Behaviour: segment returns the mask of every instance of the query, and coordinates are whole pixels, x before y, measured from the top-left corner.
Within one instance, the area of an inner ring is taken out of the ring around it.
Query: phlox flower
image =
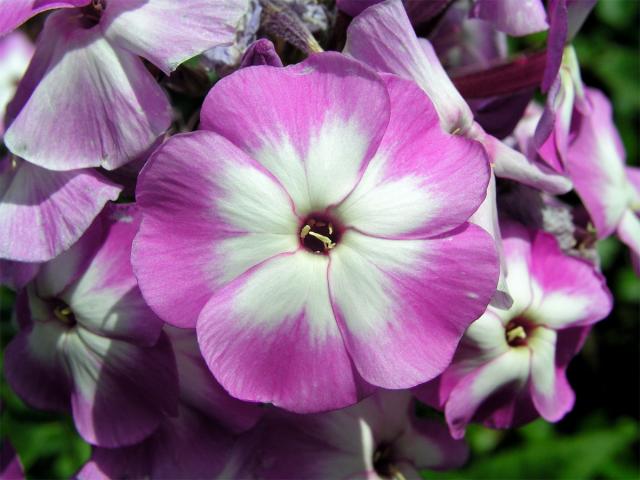
[[[154,431],[167,413],[175,413],[177,406],[177,375],[175,362],[170,343],[162,332],[162,323],[144,303],[129,264],[131,244],[139,223],[139,217],[134,207],[116,206],[105,211],[77,244],[54,259],[41,265],[36,277],[17,296],[17,313],[20,330],[7,347],[4,359],[4,372],[8,382],[17,394],[35,408],[62,411],[71,410],[76,427],[83,438],[90,443],[107,447],[135,444]]]
[[[300,413],[350,406],[377,386],[397,390],[426,381],[445,369],[465,328],[483,312],[497,284],[498,268],[493,240],[484,230],[465,222],[485,198],[490,169],[481,146],[475,141],[443,132],[431,102],[415,84],[391,75],[379,75],[367,67],[340,54],[329,52],[310,56],[305,62],[289,67],[253,66],[238,71],[217,83],[206,98],[201,113],[201,131],[172,137],[154,153],[140,175],[136,195],[144,218],[134,244],[132,263],[146,301],[166,322],[181,327],[196,327],[200,349],[210,369],[225,389],[239,399],[271,403]]]
[[[232,42],[235,37],[235,27],[247,6],[247,0],[93,0],[89,2],[45,2],[48,8],[82,3],[86,6],[55,11],[48,16],[37,43],[34,57],[9,109],[5,143],[12,153],[44,168],[63,170],[102,166],[108,169],[115,169],[143,153],[171,124],[171,107],[165,94],[143,63],[141,56],[168,74],[186,59],[214,46]],[[37,13],[32,2],[18,1],[2,7],[0,24],[12,23],[7,18],[20,18]]]
[[[542,168],[491,135],[487,134],[474,119],[472,111],[455,87],[442,66],[429,40],[417,38],[400,0],[387,0],[367,9],[355,18],[349,27],[344,53],[365,63],[378,71],[392,73],[416,82],[432,100],[439,115],[442,126],[446,131],[476,139],[484,145],[491,162],[496,176],[515,180],[552,193],[565,193],[571,189],[571,183],[565,176],[551,170]]]
[[[509,273],[507,281],[514,303],[508,311],[490,307],[466,332],[450,367],[437,380],[417,389],[418,397],[435,406],[443,409],[452,434],[456,438],[462,437],[469,421],[480,421],[493,428],[506,428],[526,423],[539,415],[549,421],[558,421],[573,407],[574,394],[567,381],[565,371],[568,363],[581,347],[592,324],[607,316],[612,306],[612,300],[603,276],[587,261],[563,254],[553,236],[545,232],[528,230],[517,223],[502,224],[504,250]]]
[[[226,474],[235,470],[234,461],[235,434],[248,430],[254,426],[264,411],[258,405],[242,402],[229,396],[212,377],[200,355],[194,331],[166,326],[165,330],[171,342],[177,363],[180,388],[178,415],[165,417],[156,431],[137,445],[118,448],[94,448],[92,456],[76,476],[81,480],[120,478],[241,478]]]
[[[434,420],[417,419],[412,411],[414,407],[411,394],[406,391],[381,391],[355,405],[338,411],[306,415],[276,412],[271,417],[267,417],[264,426],[265,433],[258,448],[259,459],[255,477],[269,479],[390,479],[420,479],[419,469],[439,470],[459,467],[465,462],[468,455],[467,447],[463,442],[452,439],[444,425]]]
[[[577,58],[573,47],[566,47],[562,65],[548,96],[547,103],[538,123],[533,140],[539,154],[550,166],[570,177],[594,225],[598,238],[605,238],[615,233],[628,245],[636,257],[640,254],[640,182],[637,168],[625,166],[625,150],[613,120],[611,104],[604,94],[598,90],[587,87],[582,83]]]
[[[122,188],[106,179],[93,169],[85,169],[63,172],[50,171],[24,161],[12,155],[5,155],[0,161],[0,259],[22,262],[41,262],[50,260],[77,241],[90,225],[108,201],[116,199]],[[0,39],[0,117],[4,117],[5,108],[15,93],[17,82],[22,78],[33,52],[33,46],[22,32],[14,32]],[[0,273],[3,283],[20,286],[26,277],[22,274],[28,269],[24,266],[17,268],[5,268]],[[0,135],[4,127],[0,120]]]

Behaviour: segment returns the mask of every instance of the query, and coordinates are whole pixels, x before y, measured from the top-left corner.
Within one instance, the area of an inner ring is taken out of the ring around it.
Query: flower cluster
[[[593,324],[607,317],[613,302],[600,270],[594,241],[617,234],[637,261],[640,250],[640,170],[625,166],[624,152],[606,95],[583,84],[571,41],[595,0],[467,1],[337,0],[337,6],[317,0],[22,0],[0,3],[0,219],[0,282],[16,291],[15,316],[18,330],[4,353],[4,374],[13,391],[34,408],[71,413],[78,434],[93,447],[91,459],[77,472],[78,478],[418,478],[420,469],[456,468],[466,462],[465,427],[475,421],[493,428],[511,428],[540,417],[555,423],[571,410],[575,397],[564,372],[585,341]],[[506,37],[547,31],[547,49],[514,57],[507,54]],[[444,412],[441,422],[415,415],[418,402]],[[6,479],[19,475],[20,463],[4,461]],[[39,31],[35,46],[23,31]]]

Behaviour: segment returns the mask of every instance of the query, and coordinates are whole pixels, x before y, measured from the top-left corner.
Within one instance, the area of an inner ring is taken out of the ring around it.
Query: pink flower
[[[139,223],[139,216],[133,207],[118,206],[106,211],[73,247],[53,260],[42,265],[36,277],[19,295],[17,301],[18,319],[21,329],[7,347],[4,367],[7,380],[13,389],[28,403],[36,408],[65,411],[71,408],[76,427],[85,440],[95,445],[114,447],[136,443],[152,433],[166,414],[175,412],[177,405],[177,376],[175,362],[170,343],[162,332],[162,323],[144,303],[129,264],[131,244]]]
[[[435,421],[416,418],[412,411],[414,407],[410,393],[406,391],[381,391],[356,405],[338,411],[307,415],[300,415],[275,412],[263,425],[265,433],[258,450],[260,458],[256,474],[257,478],[274,479],[342,479],[365,478],[373,480],[391,478],[420,478],[419,469],[439,470],[460,467],[466,460],[468,453],[465,443],[451,438],[443,424]]]
[[[139,57],[144,57],[168,75],[182,62],[209,48],[233,41],[237,22],[244,12],[247,0],[92,0],[92,2],[49,2],[47,8],[72,3],[91,3],[83,8],[67,8],[50,14],[39,38],[33,60],[9,109],[5,143],[12,153],[42,167],[54,170],[67,170],[99,166],[114,169],[128,162],[145,151],[171,124],[171,108],[165,93],[156,82]],[[32,2],[20,1],[2,11],[1,20],[12,15]],[[30,16],[39,10],[28,9]]]
[[[480,421],[493,428],[505,428],[525,423],[540,415],[548,421],[559,421],[573,406],[574,394],[566,379],[565,370],[569,361],[581,347],[592,324],[607,316],[613,304],[603,277],[586,261],[563,254],[553,236],[542,231],[532,232],[516,224],[502,225],[504,250],[509,273],[507,281],[514,302],[510,310],[501,310],[491,307],[467,330],[451,365],[438,380],[417,389],[419,397],[437,407],[443,408],[452,434],[456,438],[462,437],[469,421]]]
[[[394,389],[410,387],[434,377],[446,367],[465,328],[483,312],[497,284],[498,266],[492,239],[481,229],[465,222],[485,198],[490,169],[479,143],[443,132],[431,102],[414,84],[391,75],[381,76],[359,63],[336,53],[322,53],[290,68],[259,66],[245,68],[221,80],[210,92],[200,114],[202,131],[173,137],[156,151],[141,174],[136,195],[144,218],[134,244],[132,260],[145,300],[166,322],[183,328],[196,326],[200,348],[211,371],[226,390],[242,400],[269,402],[297,412],[318,411],[348,406],[372,391],[371,385]]]
[[[0,141],[4,133],[4,115],[8,104],[15,94],[16,86],[26,71],[34,51],[34,47],[26,35],[21,32],[15,32],[0,39]]]
[[[92,456],[78,474],[79,480],[121,478],[241,478],[227,474],[229,470],[234,470],[236,439],[234,435],[251,429],[262,415],[264,409],[255,404],[242,402],[229,396],[213,378],[207,368],[198,350],[195,334],[193,330],[165,327],[165,331],[170,339],[177,363],[180,387],[180,402],[177,415],[165,417],[156,431],[137,445],[118,448],[94,448]]]

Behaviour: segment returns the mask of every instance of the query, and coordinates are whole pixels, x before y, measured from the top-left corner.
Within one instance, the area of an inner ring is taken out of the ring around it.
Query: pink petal
[[[457,227],[467,220],[483,201],[489,179],[489,165],[481,145],[464,137],[445,134],[440,128],[437,113],[427,96],[414,83],[392,75],[384,75],[391,99],[391,117],[382,142],[359,184],[335,210],[343,223],[364,233],[379,236],[400,238],[415,237],[433,237]]]
[[[425,40],[418,41],[401,1],[391,0],[370,7],[351,22],[347,34],[347,40],[344,50],[345,54],[357,59],[379,71],[394,74],[406,79],[415,81],[428,95],[438,112],[442,126],[448,132],[460,131],[464,133],[472,126],[473,114],[448,77],[429,42]]]
[[[91,0],[0,0],[0,9],[2,13],[0,15],[0,37],[13,30],[32,17],[41,12],[56,8],[66,8],[82,6],[91,3]]]
[[[255,265],[282,252],[291,252],[299,248],[299,222],[292,209],[291,200],[278,183],[265,169],[224,138],[210,132],[199,132],[173,137],[157,150],[139,177],[137,192],[137,201],[143,215],[143,221],[133,246],[132,263],[144,297],[154,311],[169,323],[181,327],[194,327],[199,313],[216,290]]]
[[[108,5],[100,21],[100,25],[106,38],[114,44],[150,61],[167,75],[181,63],[213,47],[232,44],[236,38],[236,30],[242,17],[249,9],[249,0],[182,0],[178,3],[174,0],[148,0],[132,5],[131,0],[109,0]]]
[[[352,366],[331,308],[327,280],[328,257],[301,250],[294,254],[283,254],[258,265],[218,291],[202,311],[197,324],[198,341],[205,360],[218,381],[236,398],[250,401],[269,402],[288,410],[304,413],[340,408],[354,403],[363,396],[360,380]]]
[[[8,345],[4,357],[4,374],[9,385],[26,403],[35,408],[47,410],[66,411],[69,407],[69,395],[71,387],[71,380],[67,371],[64,359],[58,345],[63,342],[66,330],[57,322],[42,322],[36,321],[27,326],[18,333]]]
[[[617,229],[617,234],[621,241],[625,243],[630,249],[632,254],[636,257],[640,256],[640,220],[637,213],[633,212],[628,208],[623,215]]]
[[[538,231],[532,242],[532,258],[531,275],[534,283],[533,288],[534,298],[529,310],[538,323],[553,329],[592,324],[606,317],[612,309],[612,298],[602,275],[596,271],[592,264],[580,258],[568,256],[561,251],[553,235]]]
[[[13,97],[18,83],[26,71],[34,51],[34,46],[26,35],[21,30],[10,34],[3,38],[0,38],[0,139],[2,138],[5,129],[4,120],[5,111],[8,104]]]
[[[419,469],[441,470],[459,468],[465,463],[469,455],[469,449],[463,441],[452,438],[445,424],[431,419],[418,419],[412,416],[411,421],[411,428],[406,429],[400,438],[395,442],[394,446],[398,451],[397,455],[406,460]]]
[[[155,344],[160,335],[163,323],[147,306],[139,290],[130,263],[132,242],[140,223],[140,216],[135,206],[117,205],[108,210],[105,215],[104,228],[108,230],[107,236],[101,244],[94,246],[94,254],[89,264],[76,281],[67,286],[59,296],[70,306],[79,324],[97,334],[122,339],[149,346]]]
[[[421,240],[392,240],[370,237],[348,230],[331,256],[329,278],[332,301],[345,342],[358,370],[365,380],[377,386],[394,389],[411,387],[431,379],[442,372],[450,362],[458,342],[471,322],[482,314],[495,290],[499,272],[498,261],[493,240],[485,231],[472,224],[439,238]]]
[[[599,238],[604,238],[612,234],[621,220],[630,200],[624,167],[624,149],[618,132],[613,123],[611,105],[607,98],[598,90],[585,88],[586,102],[590,111],[583,115],[575,138],[572,143],[567,156],[568,171],[578,193],[593,220]]]
[[[156,430],[165,415],[176,415],[178,387],[175,362],[169,341],[163,334],[155,347],[141,347],[122,341],[98,336],[83,328],[76,328],[66,338],[64,349],[68,366],[74,384],[71,399],[74,421],[81,436],[89,443],[110,448],[129,445],[139,442]]]
[[[567,381],[564,368],[556,366],[557,335],[555,331],[543,327],[537,329],[534,334],[528,341],[528,346],[531,351],[531,380],[530,389],[534,405],[542,417],[551,422],[558,421],[573,408],[575,396]]]
[[[65,172],[50,171],[20,160],[15,161],[4,159],[0,165],[0,257],[27,262],[39,262],[49,260],[68,248],[77,241],[109,200],[115,200],[121,191],[120,187],[108,181],[92,170],[80,170]]]
[[[146,150],[170,125],[171,114],[166,95],[157,84],[140,59],[127,51],[114,47],[102,37],[98,29],[83,29],[77,25],[77,13],[62,10],[49,16],[39,40],[34,58],[9,109],[9,117],[13,120],[5,135],[5,143],[11,152],[42,167],[58,170],[66,170],[97,166],[114,169],[128,162]]]
[[[180,384],[180,395],[183,403],[203,413],[234,433],[240,433],[253,428],[265,410],[256,404],[243,402],[232,397],[218,384],[207,367],[199,351],[195,331],[190,329],[180,329],[166,325],[165,331],[170,338],[176,359]]]
[[[519,390],[526,383],[529,376],[529,353],[527,348],[513,349],[499,356],[486,364],[481,368],[474,370],[462,378],[452,390],[445,407],[445,414],[453,438],[462,438],[467,424],[470,422],[483,402],[505,387],[509,387],[509,392]]]
[[[312,55],[302,63],[284,68],[261,66],[242,69],[223,79],[212,89],[205,100],[201,115],[201,128],[222,134],[259,162],[277,178],[292,198],[298,214],[302,216],[338,203],[353,189],[380,143],[389,119],[389,98],[386,88],[378,75],[360,63],[333,52]]]
[[[539,0],[528,1],[516,0],[476,0],[471,13],[472,17],[481,19],[490,22],[494,28],[507,34],[513,36],[523,36],[546,30],[549,26],[546,20],[546,13],[543,3]]]

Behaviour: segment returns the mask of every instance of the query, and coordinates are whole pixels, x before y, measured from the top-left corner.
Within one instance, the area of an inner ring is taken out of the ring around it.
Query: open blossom
[[[234,471],[234,448],[238,442],[234,434],[241,433],[253,427],[261,416],[264,410],[257,405],[243,402],[228,395],[210,374],[199,352],[194,331],[166,326],[165,330],[171,342],[177,363],[180,388],[178,415],[166,416],[154,433],[136,445],[118,448],[94,448],[92,456],[77,475],[80,480],[122,478],[241,478],[225,474],[229,470]]]
[[[72,248],[41,266],[37,276],[17,297],[17,311],[20,330],[6,348],[4,369],[7,380],[12,387],[27,403],[37,408],[64,411],[71,409],[76,427],[83,438],[92,444],[114,447],[138,442],[155,430],[166,413],[174,413],[177,405],[177,378],[175,362],[169,341],[162,333],[162,323],[145,304],[138,289],[130,265],[131,244],[139,223],[139,216],[133,207],[118,206],[107,210]]]
[[[453,437],[463,437],[467,423],[478,420],[493,428],[505,428],[526,423],[539,415],[549,421],[559,421],[573,406],[574,394],[566,379],[565,371],[568,363],[581,347],[592,324],[606,317],[611,309],[611,297],[602,277],[589,262],[565,255],[560,249],[554,237],[541,231],[532,232],[517,224],[503,225],[503,242],[509,274],[507,280],[514,302],[510,310],[502,310],[491,307],[467,330],[451,365],[437,380],[418,389],[418,396],[431,404],[443,409]]]
[[[33,60],[9,109],[5,143],[11,152],[37,165],[54,170],[64,170],[100,166],[114,170],[143,152],[170,126],[171,108],[167,98],[139,57],[145,58],[167,74],[185,60],[209,48],[231,42],[235,37],[235,26],[246,9],[247,0],[145,0],[93,0],[82,8],[66,8],[50,14],[40,35]],[[27,2],[22,1],[3,7],[0,18],[10,17]],[[73,2],[50,2],[54,6]]]
[[[302,416],[290,413],[276,412],[266,421],[257,471],[257,478],[274,479],[345,479],[364,478],[372,480],[383,479],[411,479],[420,478],[419,470],[424,469],[442,470],[461,466],[468,456],[467,447],[463,442],[452,439],[444,425],[436,421],[416,418],[411,410],[414,406],[411,394],[406,391],[380,391],[356,405],[337,411]]]
[[[493,242],[485,231],[465,222],[484,199],[489,178],[488,163],[478,142],[442,132],[432,103],[413,83],[388,75],[380,76],[368,68],[337,53],[321,53],[291,67],[256,66],[243,69],[221,80],[210,92],[202,108],[201,131],[174,137],[157,150],[139,177],[137,197],[144,218],[134,244],[132,263],[146,301],[165,321],[176,326],[197,328],[199,346],[209,367],[224,388],[239,399],[272,403],[297,412],[319,411],[351,405],[371,391],[371,385],[394,389],[409,387],[428,380],[445,369],[465,328],[483,312],[496,287],[498,268]]]

